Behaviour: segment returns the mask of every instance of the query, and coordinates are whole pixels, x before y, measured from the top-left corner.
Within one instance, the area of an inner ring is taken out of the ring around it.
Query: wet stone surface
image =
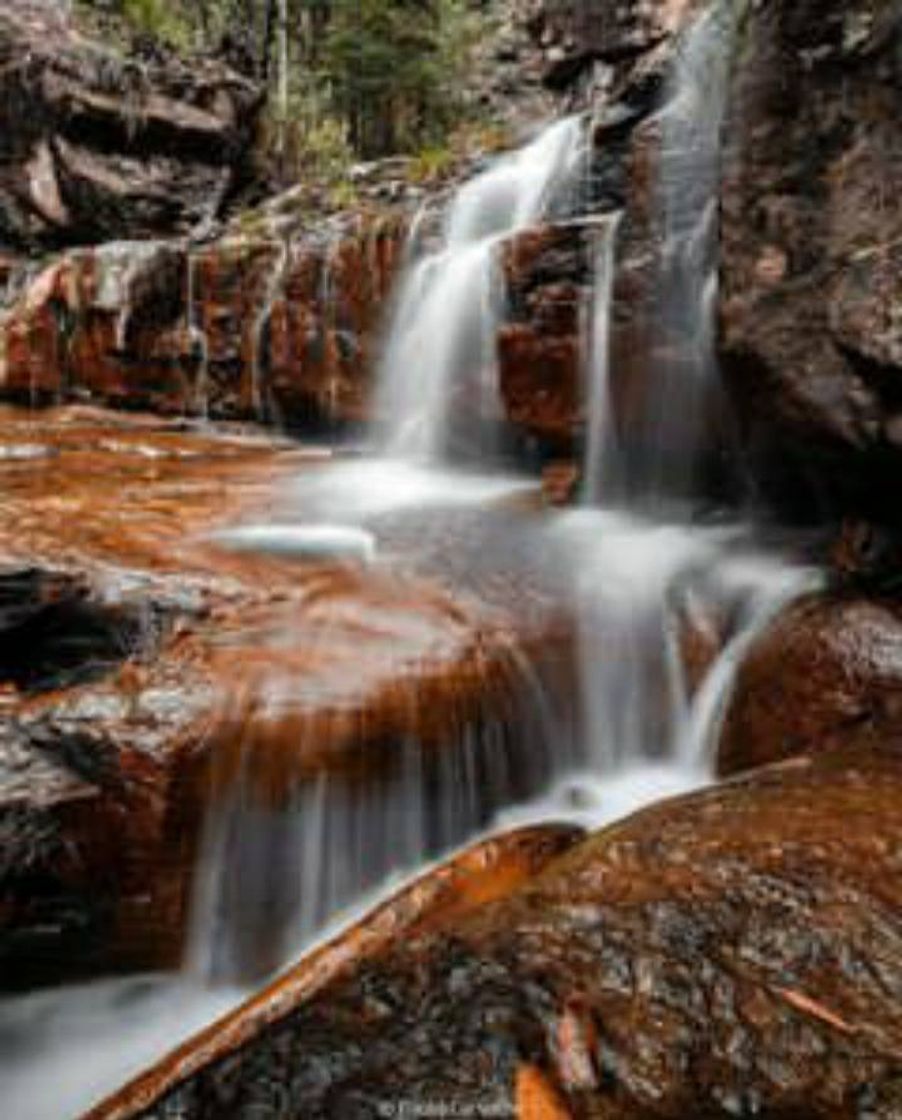
[[[150,1106],[146,1097],[97,1115],[331,1117],[380,1115],[380,1109],[406,1100],[472,1110],[491,1099],[525,1110],[537,1101],[557,1108],[540,1116],[673,1118],[754,1115],[832,1120],[898,1116],[902,1069],[900,859],[902,764],[896,752],[873,748],[765,769],[747,779],[652,807],[587,839],[513,894],[444,927],[388,946],[228,1055],[217,1055]]]
[[[40,443],[54,453],[37,459],[0,458],[4,498],[0,518],[0,727],[10,744],[0,789],[0,806],[14,855],[5,861],[0,947],[22,984],[66,974],[174,964],[181,953],[194,859],[206,805],[242,781],[263,820],[308,797],[317,775],[333,775],[335,804],[379,807],[385,786],[428,803],[446,787],[481,777],[487,793],[458,791],[459,812],[417,836],[413,860],[444,849],[489,819],[496,796],[526,795],[547,778],[550,756],[534,717],[529,746],[519,730],[537,709],[522,667],[537,653],[566,679],[571,626],[528,549],[528,511],[511,510],[490,532],[477,518],[377,526],[383,559],[284,556],[227,548],[214,533],[247,519],[276,520],[285,514],[288,481],[324,465],[299,447],[266,434],[212,427],[192,431],[179,423],[72,408],[41,413],[4,411],[0,446]],[[347,872],[361,890],[397,864],[387,839]],[[506,583],[494,580],[484,552],[502,550],[520,535]],[[17,850],[49,829],[58,841],[36,844],[28,887],[21,880]],[[396,566],[392,559],[411,534],[422,542],[420,565]],[[82,941],[63,954],[55,932],[78,925]],[[42,905],[59,916],[38,929]],[[472,536],[458,549],[455,532]]]

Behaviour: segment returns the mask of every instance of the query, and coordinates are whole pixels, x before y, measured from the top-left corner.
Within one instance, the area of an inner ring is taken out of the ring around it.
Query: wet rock
[[[207,1116],[239,1117],[265,1107],[277,1116],[377,1115],[406,1101],[464,1112],[492,1105],[525,1115],[684,1118],[749,1114],[829,1120],[866,1114],[891,1120],[899,1103],[902,970],[898,835],[902,819],[902,760],[897,752],[873,747],[767,769],[743,780],[660,804],[588,838],[512,893],[455,921],[388,947],[299,1004],[266,1030],[204,1063],[168,1067],[166,1078],[152,1075],[92,1116]]]
[[[897,601],[851,593],[811,596],[786,609],[753,645],[743,662],[727,712],[718,752],[718,770],[724,775],[803,754],[859,744],[894,741],[902,732],[902,609]]]
[[[507,419],[516,429],[542,441],[545,446],[558,451],[570,451],[581,425],[583,388],[580,360],[586,310],[591,294],[591,268],[592,226],[575,223],[562,226],[547,226],[515,236],[503,246],[502,263],[508,297],[506,316],[498,337],[499,385]]]
[[[759,6],[748,17],[733,82],[723,172],[720,318],[722,359],[751,456],[768,497],[797,516],[811,518],[846,510],[896,522],[899,513],[884,480],[899,468],[899,397],[896,385],[902,354],[899,316],[902,203],[893,185],[902,173],[897,94],[900,78],[902,26],[893,5],[858,0],[854,3],[778,3]],[[785,105],[799,107],[787,118]]]
[[[831,573],[836,584],[844,590],[855,590],[869,594],[890,595],[897,593],[902,585],[902,542],[897,531],[886,525],[878,525],[865,520],[850,518],[841,524],[830,549]]]
[[[537,682],[523,677],[521,658],[546,657],[552,671],[568,674],[571,624],[524,568],[506,585],[507,600],[478,573],[485,537],[449,545],[440,537],[423,571],[398,571],[348,558],[301,558],[228,549],[215,533],[254,509],[275,517],[277,483],[306,469],[303,451],[270,437],[210,428],[196,434],[148,417],[63,408],[36,414],[7,409],[0,416],[0,445],[20,445],[24,432],[56,452],[30,462],[0,457],[0,564],[0,728],[13,738],[24,765],[48,768],[71,793],[53,820],[58,847],[47,846],[30,904],[38,909],[59,896],[56,875],[91,918],[91,936],[53,952],[54,926],[42,931],[0,906],[0,948],[17,983],[106,970],[171,965],[180,957],[196,845],[206,808],[242,776],[245,800],[259,806],[260,820],[294,805],[328,776],[336,805],[380,805],[386,784],[420,797],[425,814],[418,859],[437,853],[488,822],[500,797],[526,796],[547,779],[550,751],[532,751],[539,721],[523,715]],[[23,786],[12,769],[0,785],[0,813],[16,809],[16,833],[45,829],[41,782]],[[367,853],[365,889],[399,863],[390,838]],[[464,808],[450,821],[429,819],[429,792],[451,786]],[[423,523],[379,528],[380,548],[405,531],[423,541],[430,530]],[[53,863],[59,851],[78,852],[77,874]],[[267,965],[255,942],[246,956],[255,975]],[[448,557],[461,563],[462,575],[443,561]],[[438,519],[444,533],[453,519]]]
[[[512,832],[479,843],[412,882],[349,929],[309,955],[244,1005],[178,1049],[88,1114],[95,1120],[134,1117],[191,1077],[201,1074],[211,1062],[226,1061],[265,1031],[276,1028],[304,1002],[327,991],[348,972],[385,953],[405,938],[449,927],[500,898],[505,898],[578,841],[582,831],[571,826],[545,825]]]
[[[336,230],[334,238],[299,234],[263,219],[245,233],[232,232],[203,249],[172,242],[117,242],[67,253],[48,266],[25,289],[0,325],[0,393],[7,399],[28,402],[87,400],[130,409],[147,408],[165,414],[207,415],[219,418],[251,417],[310,427],[361,420],[369,393],[369,372],[377,327],[403,239],[403,222],[363,216]]]
[[[531,0],[524,4],[521,15],[533,36],[542,46],[545,64],[543,80],[552,89],[563,90],[573,85],[596,62],[615,62],[633,58],[648,51],[680,27],[692,8],[699,6],[691,0],[664,0],[650,3],[639,0],[584,0],[580,4],[567,0]]]
[[[237,74],[213,62],[148,61],[124,57],[81,37],[69,23],[62,6],[18,0],[0,12],[0,156],[0,244],[30,251],[128,237],[152,237],[184,234],[216,217],[244,175],[261,99],[259,89]]]

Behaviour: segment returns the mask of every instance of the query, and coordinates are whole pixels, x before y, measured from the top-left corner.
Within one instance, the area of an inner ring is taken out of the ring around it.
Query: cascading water
[[[705,14],[684,39],[667,103],[659,115],[662,148],[658,195],[663,245],[658,288],[659,336],[650,340],[645,412],[636,428],[616,439],[609,388],[608,343],[619,217],[601,217],[586,360],[588,417],[584,509],[514,520],[523,552],[547,556],[577,623],[578,684],[548,679],[523,650],[511,649],[511,688],[486,696],[495,707],[450,729],[447,740],[428,752],[414,734],[392,743],[397,765],[378,779],[357,783],[323,773],[301,780],[274,805],[256,800],[252,779],[233,783],[209,818],[198,874],[191,948],[181,980],[149,983],[143,993],[118,982],[75,992],[52,1013],[33,996],[0,1015],[0,1030],[38,1037],[32,1081],[56,1077],[61,1086],[53,1100],[29,1087],[27,1068],[11,1090],[18,1120],[51,1120],[78,1110],[179,1036],[172,1023],[174,1007],[186,1031],[234,997],[222,983],[242,982],[294,955],[355,899],[493,823],[562,816],[597,823],[709,778],[711,749],[742,652],[774,612],[813,578],[756,547],[748,527],[695,525],[692,499],[705,411],[716,386],[712,318],[716,281],[716,189],[732,20],[726,4]],[[496,334],[502,302],[494,262],[500,240],[538,221],[563,216],[577,180],[585,144],[582,120],[570,117],[464,185],[451,202],[438,249],[425,250],[420,228],[392,313],[382,361],[377,405],[383,457],[312,475],[293,497],[307,520],[338,516],[338,527],[299,521],[240,527],[220,544],[288,555],[328,555],[378,568],[425,551],[430,521],[453,522],[452,511],[478,509],[489,524],[500,520],[493,505],[523,496],[523,482],[421,470],[446,458],[452,443],[455,397],[476,401],[483,418],[492,420]],[[64,1042],[67,1006],[78,1005],[81,1032],[86,1001],[98,1012],[91,1053],[104,1053],[103,1076],[89,1079]],[[690,678],[684,649],[695,622],[687,603],[708,604],[720,644],[701,680]],[[494,546],[477,533],[459,567],[489,566],[497,582],[518,585],[507,568],[510,536]],[[145,1018],[144,1035],[117,1048],[122,1017]],[[388,532],[386,518],[407,518],[406,536]],[[684,348],[679,362],[659,360],[677,339]],[[435,547],[454,554],[458,540]],[[577,724],[573,742],[561,729]]]
[[[711,441],[710,427],[720,422],[721,390],[714,345],[714,308],[717,286],[718,202],[722,129],[737,19],[737,4],[721,1],[706,11],[680,40],[664,106],[655,117],[660,144],[657,161],[653,233],[658,244],[657,275],[650,288],[650,336],[644,362],[641,406],[631,419],[629,437],[609,452],[605,489],[611,497],[661,517],[674,500],[691,501],[697,492],[705,440]]]
[[[496,249],[502,240],[548,216],[573,186],[584,150],[584,128],[580,117],[570,117],[550,127],[522,150],[498,160],[492,167],[463,186],[453,200],[445,220],[440,249],[414,258],[403,280],[379,371],[376,414],[384,429],[383,450],[389,457],[435,462],[448,452],[452,397],[469,388],[480,403],[481,420],[498,420],[495,344],[504,295],[496,273]]]
[[[622,218],[620,211],[601,220],[598,233],[592,296],[584,342],[584,377],[588,419],[584,468],[585,498],[589,505],[597,505],[602,497],[600,490],[602,477],[607,479],[611,473],[610,463],[615,453],[617,437],[613,420],[610,387],[610,323],[616,260],[617,237]]]
[[[538,812],[563,811],[575,797],[582,819],[604,820],[658,794],[698,784],[706,779],[719,722],[742,653],[782,604],[813,584],[814,575],[755,549],[748,528],[696,525],[697,469],[703,443],[705,414],[719,388],[714,347],[717,242],[716,215],[720,144],[735,18],[733,5],[719,4],[704,14],[683,38],[664,108],[660,112],[659,197],[663,245],[657,285],[657,334],[647,340],[645,406],[636,428],[621,436],[613,415],[609,342],[620,213],[601,219],[587,344],[588,430],[584,459],[584,509],[561,517],[553,529],[572,572],[580,634],[585,770],[566,779],[555,798],[542,800]],[[693,624],[680,607],[694,591],[719,616],[732,621],[721,636],[722,650],[701,683],[688,680],[683,649]],[[673,345],[681,347],[682,359],[673,359]],[[536,807],[520,811],[530,820]]]

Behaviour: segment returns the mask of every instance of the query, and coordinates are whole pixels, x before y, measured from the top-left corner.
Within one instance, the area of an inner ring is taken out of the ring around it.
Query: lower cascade
[[[0,1008],[0,1033],[16,1061],[3,1070],[4,1113],[15,1120],[58,1120],[87,1108],[190,1033],[205,1025],[402,881],[475,838],[517,825],[551,820],[598,827],[662,797],[703,786],[713,778],[713,752],[737,671],[749,646],[783,607],[818,584],[821,576],[764,541],[751,520],[713,506],[699,483],[707,411],[720,390],[714,347],[719,149],[734,24],[715,9],[687,31],[659,117],[662,151],[654,200],[663,237],[653,299],[666,340],[649,338],[650,395],[633,428],[618,424],[610,343],[619,247],[632,217],[613,207],[586,220],[589,116],[567,116],[463,184],[447,204],[437,235],[424,238],[419,224],[386,319],[372,429],[366,449],[305,466],[279,487],[265,517],[210,530],[206,543],[236,563],[335,565],[335,584],[311,589],[308,607],[328,598],[320,626],[298,643],[297,674],[261,666],[252,688],[239,681],[213,737],[232,743],[211,765],[209,806],[196,858],[188,934],[180,973],[99,981],[56,992],[10,998]],[[501,427],[495,342],[506,298],[497,256],[507,241],[534,227],[578,221],[592,224],[592,301],[584,310],[584,443],[580,503],[570,510],[543,508],[536,483],[514,471],[489,433]],[[328,663],[339,647],[356,674],[346,693],[333,685]],[[366,642],[378,641],[391,650],[392,673],[366,661]],[[408,611],[405,588],[434,594],[429,613]],[[438,669],[447,663],[477,687],[443,684]],[[265,316],[255,325],[254,396],[261,394],[257,367]],[[296,640],[288,622],[272,641],[286,649]],[[363,715],[354,705],[363,692],[380,702]]]

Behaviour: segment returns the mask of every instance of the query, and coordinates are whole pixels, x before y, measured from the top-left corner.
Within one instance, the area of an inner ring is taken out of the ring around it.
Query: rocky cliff
[[[902,79],[902,15],[897,4],[858,0],[853,3],[773,3],[752,7],[745,22],[732,84],[723,167],[720,324],[722,364],[757,476],[771,499],[816,516],[851,508],[898,521],[899,511],[890,481],[902,464],[902,418],[897,383],[902,365],[902,200],[896,186],[902,179],[902,132],[897,97]]]
[[[0,10],[0,248],[29,252],[114,239],[183,235],[211,225],[245,176],[262,93],[251,83],[217,63],[129,57],[79,35],[60,5],[20,0]]]

